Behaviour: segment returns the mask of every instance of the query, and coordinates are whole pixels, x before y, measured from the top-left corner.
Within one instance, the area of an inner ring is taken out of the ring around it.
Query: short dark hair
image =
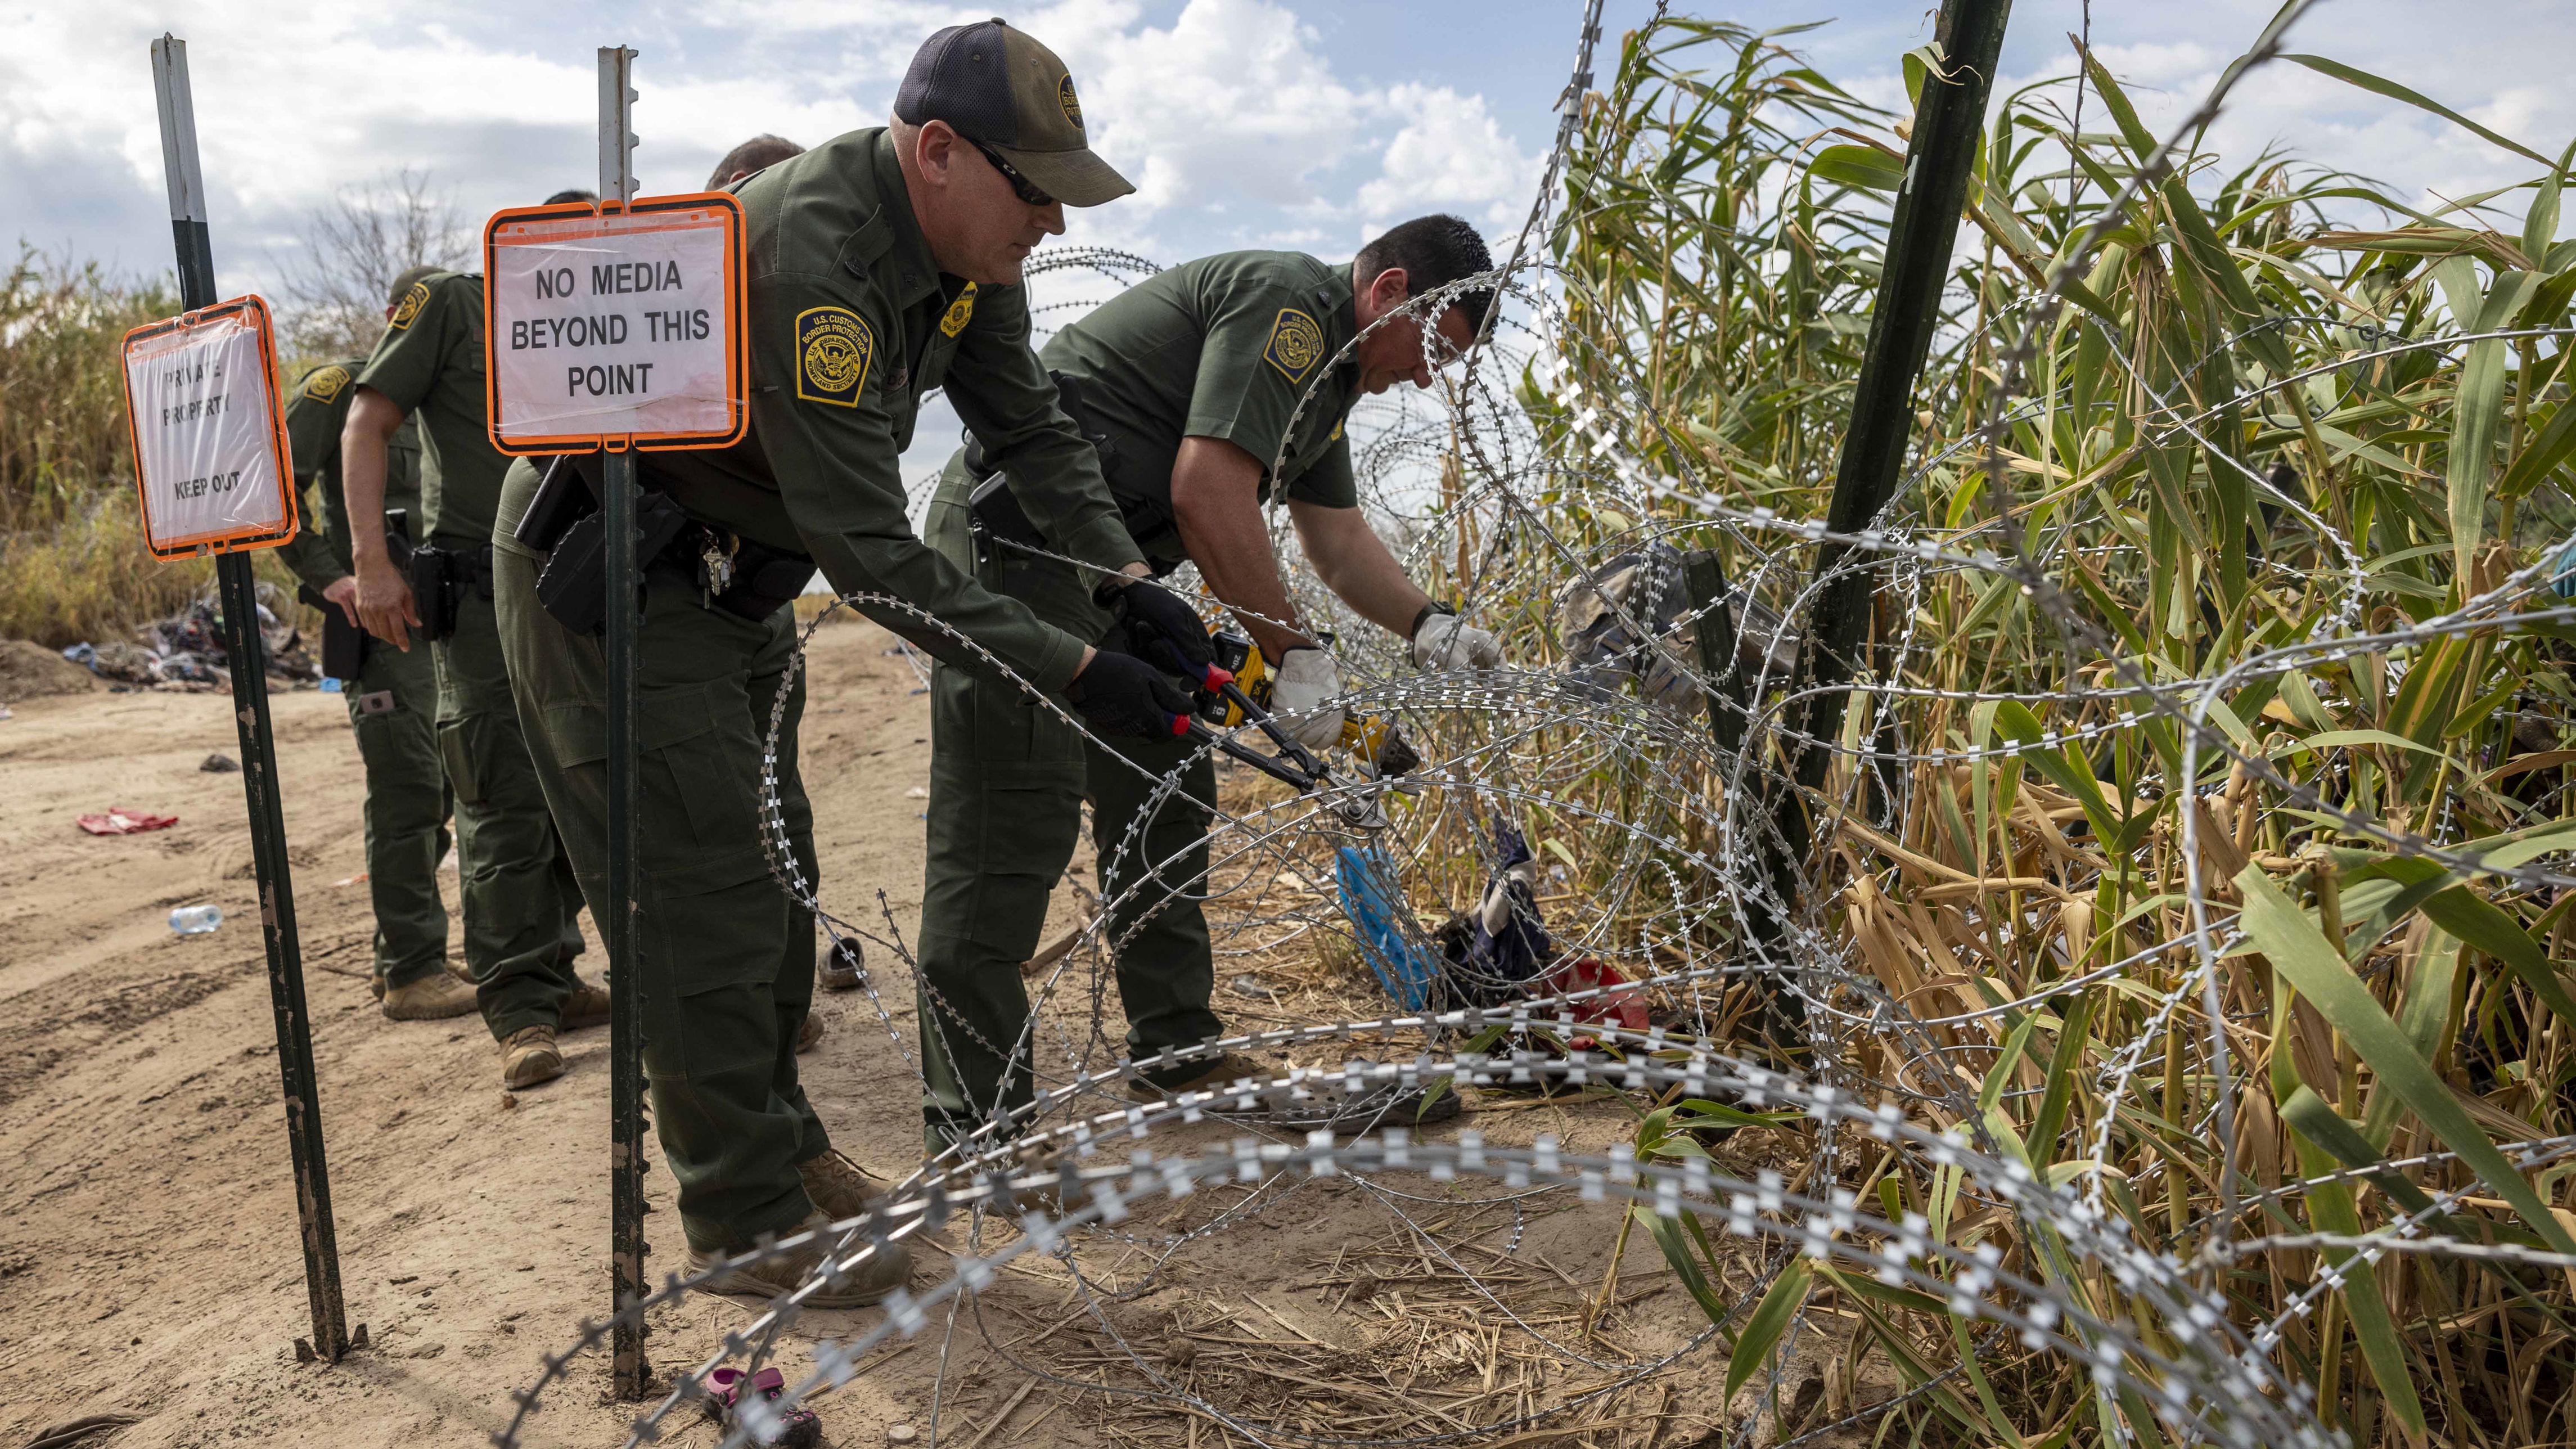
[[[1361,286],[1386,270],[1401,269],[1407,273],[1408,295],[1417,297],[1457,280],[1491,270],[1493,263],[1483,238],[1471,224],[1455,215],[1433,214],[1401,223],[1369,242],[1357,255],[1356,266]],[[1481,332],[1494,293],[1489,289],[1475,289],[1458,294],[1453,303],[1464,311],[1472,331]]]
[[[585,189],[569,188],[548,196],[542,204],[547,205],[556,205],[574,202],[595,202],[599,199],[596,193]]]
[[[421,264],[407,269],[393,280],[388,298],[388,305],[397,307],[413,287],[427,277],[447,269],[435,265]]]
[[[707,190],[720,190],[738,173],[754,173],[803,153],[806,148],[774,134],[762,133],[736,146],[719,161],[711,174]]]

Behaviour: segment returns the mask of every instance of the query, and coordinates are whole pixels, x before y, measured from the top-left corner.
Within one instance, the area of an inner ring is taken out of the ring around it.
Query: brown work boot
[[[1158,1102],[1187,1093],[1219,1090],[1245,1078],[1264,1086],[1283,1072],[1245,1056],[1230,1051],[1214,1061],[1206,1063],[1182,1082],[1166,1087],[1138,1075],[1129,1077],[1127,1088],[1131,1097],[1144,1102]],[[1219,1113],[1236,1112],[1237,1097],[1220,1097],[1201,1105],[1202,1110]],[[1266,1104],[1256,1095],[1253,1111],[1261,1110]]]
[[[706,1291],[767,1299],[792,1291],[810,1279],[835,1240],[828,1231],[829,1221],[818,1212],[794,1231],[825,1230],[820,1242],[725,1271],[702,1286]],[[837,1290],[827,1284],[802,1301],[805,1307],[820,1309],[848,1309],[874,1304],[907,1282],[912,1262],[905,1244],[891,1242],[858,1264],[843,1267],[843,1283]],[[692,1276],[720,1267],[731,1254],[690,1249],[687,1272]],[[837,1255],[844,1263],[865,1244],[861,1238]]]
[[[611,1011],[611,995],[606,987],[592,984],[577,977],[578,987],[564,1003],[560,1012],[560,1029],[568,1031],[608,1024]]]
[[[504,1088],[521,1089],[552,1080],[562,1075],[565,1069],[562,1055],[558,1047],[555,1028],[541,1024],[526,1027],[512,1034],[502,1045],[504,1060]]]
[[[866,1214],[885,1188],[838,1150],[831,1149],[798,1165],[798,1172],[813,1206],[830,1219],[844,1221]]]
[[[815,1049],[825,1035],[825,1028],[820,1017],[809,1010],[800,1025],[795,1044],[795,1051],[800,1054],[808,1053]]]
[[[381,999],[381,1009],[384,1016],[394,1020],[425,1020],[452,1018],[476,1011],[476,994],[473,988],[458,982],[443,972],[435,972],[418,980],[386,989]]]

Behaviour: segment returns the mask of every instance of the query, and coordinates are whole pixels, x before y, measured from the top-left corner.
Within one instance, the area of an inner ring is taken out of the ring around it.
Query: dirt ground
[[[568,1076],[504,1101],[495,1048],[477,1020],[394,1024],[373,1009],[359,813],[364,782],[339,697],[306,691],[272,697],[350,1322],[367,1324],[373,1345],[337,1365],[297,1364],[291,1346],[308,1322],[240,776],[199,770],[209,752],[237,753],[226,694],[100,693],[15,697],[0,732],[0,1215],[0,1374],[21,1387],[0,1400],[0,1447],[87,1414],[124,1413],[137,1421],[89,1444],[478,1445],[509,1422],[511,1398],[607,1299],[606,1031],[568,1035]],[[1178,1356],[1195,1392],[1306,1433],[1380,1434],[1426,1412],[1460,1425],[1499,1422],[1610,1377],[1568,1361],[1418,1249],[1395,1213],[1435,1226],[1540,1335],[1570,1343],[1601,1280],[1618,1217],[1600,1206],[1450,1208],[1431,1183],[1392,1183],[1429,1204],[1380,1199],[1347,1183],[1316,1183],[1255,1202],[1217,1191],[1148,1214],[1081,1250],[1087,1281],[1137,1290],[1101,1318],[1082,1311],[1065,1264],[1037,1258],[957,1319],[871,1357],[856,1380],[819,1402],[830,1445],[878,1445],[905,1424],[948,1444],[1241,1443],[1201,1416],[1113,1391],[1145,1382],[1109,1327],[1147,1347],[1192,1338]],[[928,721],[921,681],[874,626],[833,624],[817,634],[804,745],[827,899],[841,915],[873,921],[880,888],[908,938],[918,904]],[[830,1036],[805,1062],[809,1090],[842,1148],[885,1177],[918,1162],[917,1098],[864,992],[822,997]],[[1691,1445],[1710,1427],[1689,1385],[1716,1370],[1706,1347],[1661,1378],[1628,1386],[1554,1427],[1469,1437],[1465,1442]],[[1604,1362],[1670,1353],[1698,1326],[1640,1232],[1589,1354]],[[523,1436],[528,1445],[616,1445],[634,1409],[608,1399],[604,1358],[591,1355],[548,1395]],[[1499,1141],[1543,1130],[1597,1151],[1629,1118],[1605,1103],[1578,1109],[1471,1100],[1471,1122]],[[703,1356],[758,1311],[747,1300],[695,1299],[657,1316],[651,1348],[661,1369]],[[113,806],[178,815],[174,828],[125,838],[83,835],[72,818]],[[683,1260],[666,1174],[651,1174],[654,1276]],[[911,982],[897,962],[870,958],[898,1030],[912,1036]],[[1239,1029],[1308,1020],[1289,1001],[1225,1004]],[[174,937],[170,908],[217,903],[227,922],[211,936]],[[810,1315],[799,1336],[847,1336],[877,1321],[876,1312]],[[1223,1212],[1242,1223],[1153,1250],[1141,1238],[1201,1227]],[[946,1276],[941,1252],[917,1253],[916,1292]],[[699,1419],[676,1418],[682,1444],[715,1442]]]

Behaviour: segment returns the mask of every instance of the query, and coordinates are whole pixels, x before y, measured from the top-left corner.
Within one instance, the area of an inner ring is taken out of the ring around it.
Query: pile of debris
[[[147,624],[136,631],[136,642],[78,643],[62,650],[63,657],[124,688],[185,692],[210,692],[231,687],[230,661],[224,644],[220,612],[211,587],[177,615]],[[265,581],[257,583],[258,621],[268,677],[291,686],[315,686],[321,678],[318,661],[303,639],[282,590]]]

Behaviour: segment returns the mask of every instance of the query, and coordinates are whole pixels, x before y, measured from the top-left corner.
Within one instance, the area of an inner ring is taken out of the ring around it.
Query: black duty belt
[[[721,526],[692,517],[662,491],[639,489],[637,561],[644,576],[697,589],[702,607],[718,608],[760,622],[803,592],[816,567],[809,556],[760,544]],[[584,471],[559,458],[550,464],[514,538],[547,557],[538,581],[538,601],[563,626],[577,633],[604,634],[606,617],[605,523]]]

